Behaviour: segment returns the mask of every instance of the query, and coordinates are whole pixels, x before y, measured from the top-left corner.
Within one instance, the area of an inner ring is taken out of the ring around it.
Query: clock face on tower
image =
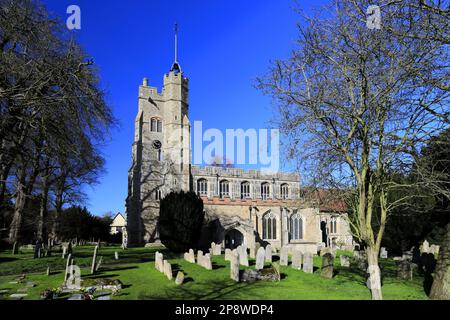
[[[161,143],[159,140],[155,140],[154,142],[153,140],[153,148],[156,149],[161,149],[162,144]]]

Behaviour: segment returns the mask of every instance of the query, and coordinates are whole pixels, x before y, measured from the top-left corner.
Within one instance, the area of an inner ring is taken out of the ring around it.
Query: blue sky
[[[268,128],[272,113],[270,98],[263,95],[253,87],[254,79],[268,70],[270,60],[288,57],[294,45],[297,34],[296,23],[299,19],[292,9],[295,3],[291,0],[264,1],[248,0],[243,1],[233,0],[222,1],[216,0],[178,1],[157,0],[109,1],[69,0],[45,0],[48,10],[66,20],[66,10],[69,5],[76,4],[81,8],[81,30],[75,31],[78,41],[93,58],[100,71],[103,86],[108,92],[107,98],[121,127],[113,132],[111,140],[103,150],[106,161],[106,174],[102,176],[98,185],[85,188],[89,198],[86,204],[92,213],[100,215],[108,211],[123,212],[127,189],[127,175],[131,162],[131,145],[133,141],[134,121],[137,110],[137,91],[143,77],[148,77],[149,84],[161,88],[163,76],[169,69],[173,61],[173,26],[176,21],[179,25],[179,61],[185,74],[190,79],[190,121],[202,120],[204,129],[213,128],[224,130],[228,128]],[[308,9],[319,5],[319,1],[298,1],[300,7]]]

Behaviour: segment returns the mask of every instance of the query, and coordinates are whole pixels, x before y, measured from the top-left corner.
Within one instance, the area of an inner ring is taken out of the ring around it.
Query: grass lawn
[[[73,247],[75,263],[82,268],[82,279],[97,278],[106,278],[119,279],[123,284],[123,289],[112,299],[191,299],[195,300],[256,299],[294,300],[299,299],[370,299],[370,293],[365,284],[364,274],[356,269],[339,267],[339,259],[335,259],[335,275],[333,279],[324,279],[320,277],[321,257],[314,257],[315,273],[309,274],[287,267],[281,267],[282,281],[275,282],[236,283],[229,278],[229,262],[224,261],[223,255],[213,257],[213,270],[208,270],[186,261],[180,256],[175,255],[162,248],[130,248],[123,251],[118,245],[99,248],[98,256],[103,256],[102,268],[94,275],[90,275],[90,269],[93,247]],[[0,290],[8,289],[7,293],[0,294],[0,299],[9,299],[9,295],[24,287],[26,284],[10,284],[22,274],[26,274],[26,280],[34,282],[37,286],[28,289],[28,296],[24,299],[40,299],[40,294],[44,289],[59,287],[63,281],[66,260],[61,258],[61,254],[34,260],[31,250],[21,250],[21,254],[13,255],[8,252],[0,252]],[[382,262],[383,276],[383,291],[384,299],[427,299],[423,286],[423,278],[416,275],[412,281],[408,281],[396,279],[396,269],[394,261],[385,258]],[[164,259],[169,259],[175,276],[177,270],[182,270],[185,274],[185,283],[181,286],[176,286],[174,280],[170,281],[154,268],[154,252],[159,249],[164,255]],[[119,260],[114,259],[114,251],[119,251]],[[49,265],[52,274],[46,276],[46,270]],[[68,299],[69,293],[59,297],[59,299]],[[254,261],[250,260],[250,268],[254,268]]]

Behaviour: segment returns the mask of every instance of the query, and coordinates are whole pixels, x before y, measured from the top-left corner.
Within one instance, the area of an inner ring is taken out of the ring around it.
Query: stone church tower
[[[188,117],[188,79],[184,76],[180,65],[177,60],[177,33],[175,33],[175,60],[168,74],[164,75],[162,92],[158,92],[156,87],[149,86],[147,78],[144,79],[142,84],[139,88],[138,105],[138,111],[135,123],[135,134],[132,149],[132,165],[129,171],[128,184],[128,196],[126,200],[127,224],[128,245],[139,245],[158,238],[157,227],[157,220],[159,213],[159,199],[173,190],[191,190],[190,169],[191,165],[190,142],[190,123]]]

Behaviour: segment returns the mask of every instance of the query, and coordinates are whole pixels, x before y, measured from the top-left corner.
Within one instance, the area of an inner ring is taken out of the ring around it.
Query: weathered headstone
[[[231,259],[231,249],[227,248],[225,250],[225,261],[230,261]]]
[[[388,253],[385,247],[381,247],[380,252],[380,258],[384,259],[388,258]]]
[[[287,266],[288,264],[288,248],[285,246],[283,246],[280,251],[280,265],[283,266]]]
[[[265,262],[273,263],[272,262],[272,249],[271,245],[267,245],[265,249]]]
[[[259,270],[264,268],[265,258],[265,249],[262,247],[260,247],[257,252],[256,257],[256,263],[255,267],[258,271]]]
[[[179,285],[183,284],[184,280],[185,277],[183,272],[179,271],[178,272],[175,280],[175,284],[178,285]]]
[[[313,273],[313,255],[311,254],[312,253],[306,252],[303,257],[303,271],[307,273]]]
[[[92,260],[91,269],[91,274],[94,274],[95,273],[96,265],[96,261],[98,249],[98,245],[96,246],[95,246]]]
[[[50,267],[47,267],[46,274],[48,277],[50,274]]]
[[[198,250],[197,255],[197,264],[201,266],[203,266],[203,252],[202,250]]]
[[[340,263],[341,267],[350,267],[350,258],[348,256],[342,255],[340,257]]]
[[[276,281],[280,281],[281,280],[280,263],[276,262],[273,262],[272,264],[272,268],[274,271],[276,279]]]
[[[157,251],[155,254],[155,268],[160,272],[164,272],[163,265],[163,255]]]
[[[66,255],[67,248],[68,247],[64,246],[61,248],[63,249],[62,254],[62,259],[64,259]]]
[[[302,254],[300,250],[294,248],[292,254],[292,265],[291,263],[292,268],[299,270],[302,268]]]
[[[237,249],[239,256],[239,260],[241,265],[245,266],[249,266],[248,256],[246,247],[242,245],[240,245]]]
[[[115,251],[115,260],[119,260],[119,255],[117,251]]]
[[[325,253],[322,257],[322,263],[321,272],[321,276],[325,278],[330,278],[330,280],[333,276],[333,270],[334,256],[330,253]]]
[[[406,260],[401,260],[403,261],[399,261],[397,267],[397,277],[401,279],[408,280],[412,280],[413,278],[413,265],[410,261]]]
[[[203,256],[202,266],[206,269],[209,270],[212,270],[212,266],[211,257],[209,253]]]
[[[421,254],[425,253],[429,253],[430,247],[429,242],[426,240],[424,240],[421,247]]]
[[[172,273],[172,269],[171,265],[167,260],[163,260],[164,275],[165,274],[167,276],[168,280],[172,280],[173,276]]]
[[[195,255],[193,249],[190,249],[189,252],[185,253],[184,255],[184,259],[189,262],[191,263],[195,263]]]
[[[235,281],[238,282],[239,282],[239,268],[240,264],[239,259],[239,254],[236,249],[231,252],[230,269],[230,278]]]

